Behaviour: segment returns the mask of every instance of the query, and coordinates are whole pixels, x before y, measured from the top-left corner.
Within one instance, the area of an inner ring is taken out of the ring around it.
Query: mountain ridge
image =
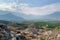
[[[0,15],[0,20],[4,20],[11,21],[19,21],[26,20],[24,18],[13,15],[11,12],[6,13],[8,14]],[[4,13],[3,11],[2,13]]]
[[[39,20],[52,20],[50,21],[55,20],[60,20],[60,12],[55,12],[55,13],[43,16],[30,15],[26,15],[22,13],[19,14],[21,15],[16,15],[18,13],[13,12],[5,11],[0,11],[0,13],[6,13],[4,15],[0,15],[0,20],[4,20],[11,21],[23,21],[34,20],[38,21]],[[14,14],[15,13],[15,16]]]

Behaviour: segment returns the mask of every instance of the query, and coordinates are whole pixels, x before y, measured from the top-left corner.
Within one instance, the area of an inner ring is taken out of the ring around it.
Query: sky
[[[16,15],[20,15],[22,13],[28,15],[40,15],[40,16],[52,14],[55,12],[60,12],[60,0],[0,0],[0,10],[4,11],[17,12]],[[0,12],[0,15],[8,14],[6,13],[4,13]],[[13,14],[15,15],[14,12]]]

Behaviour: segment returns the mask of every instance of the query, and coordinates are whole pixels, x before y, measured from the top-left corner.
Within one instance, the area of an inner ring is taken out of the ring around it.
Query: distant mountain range
[[[0,15],[0,20],[4,20],[11,21],[21,21],[25,19],[21,17],[19,17],[14,15],[10,12],[7,13],[7,11],[3,12],[3,11],[0,13],[6,13],[8,14]]]
[[[19,13],[21,15],[15,15],[18,13],[13,12],[5,11],[1,11],[0,9],[0,13],[3,13],[5,15],[0,15],[0,20],[4,20],[13,21],[22,21],[29,20],[38,19],[38,16],[32,15],[28,15],[21,13],[22,14]],[[39,17],[40,19],[40,16]]]
[[[55,12],[55,13],[48,15],[47,15],[42,18],[53,20],[60,20],[60,12]]]
[[[59,18],[60,20],[60,12],[55,12],[55,13],[48,15],[45,17],[57,18]]]
[[[22,14],[18,16],[13,14],[11,14],[15,12],[3,11],[0,10],[0,13],[8,13],[4,15],[0,15],[0,20],[4,20],[11,21],[19,21],[32,20],[60,20],[60,12],[55,12],[55,13],[43,16],[41,16],[29,15],[24,14],[20,13]]]

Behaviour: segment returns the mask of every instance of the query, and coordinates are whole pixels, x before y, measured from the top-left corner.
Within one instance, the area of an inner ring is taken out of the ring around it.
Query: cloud
[[[15,3],[11,3],[7,4],[8,3],[4,4],[0,4],[0,10],[9,11],[16,12],[20,12],[16,14],[20,15],[18,14],[23,13],[27,15],[42,15],[40,16],[45,15],[51,14],[55,12],[60,11],[60,4],[59,6],[60,3],[58,3],[47,5],[40,7],[31,7],[29,4],[23,3],[18,4],[14,2]]]
[[[55,12],[60,11],[60,6],[57,2],[56,4],[52,4],[41,7],[36,7],[24,6],[20,7],[21,12],[23,12],[25,14],[30,15],[28,14],[35,15],[46,15],[51,14]]]
[[[0,10],[5,10],[9,11],[9,10],[13,11],[15,8],[11,5],[13,4],[0,4]],[[14,4],[14,6],[15,6],[15,5]]]
[[[7,3],[0,4],[0,15],[4,15],[4,14],[7,14],[9,10],[10,12],[13,12],[16,11],[16,8],[14,8],[15,6],[14,3],[11,4],[10,3],[7,4]],[[6,11],[7,13],[4,13]],[[13,7],[14,6],[14,7]]]

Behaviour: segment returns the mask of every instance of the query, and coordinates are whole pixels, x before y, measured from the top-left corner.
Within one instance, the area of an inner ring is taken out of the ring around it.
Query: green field
[[[39,27],[44,26],[48,25],[48,29],[49,28],[59,27],[60,26],[60,22],[35,22],[34,24],[37,26],[41,26]]]

